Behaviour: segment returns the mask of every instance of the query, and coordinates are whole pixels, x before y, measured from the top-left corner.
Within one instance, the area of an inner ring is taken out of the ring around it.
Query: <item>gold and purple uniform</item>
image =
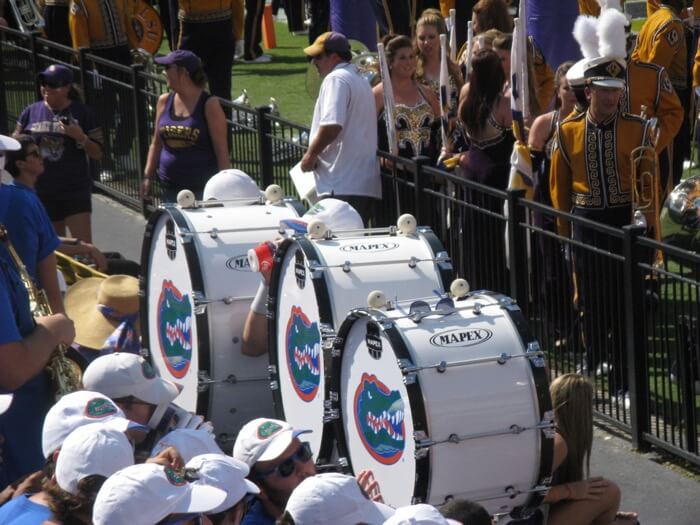
[[[687,63],[685,31],[681,20],[676,12],[668,6],[662,4],[646,21],[639,33],[636,46],[630,57],[635,60],[653,63],[665,68],[673,86],[678,90],[687,89]]]
[[[637,116],[618,111],[605,122],[599,125],[594,122],[587,112],[569,117],[559,125],[550,172],[550,189],[553,208],[587,217],[617,227],[630,223],[632,198],[631,185],[631,152],[640,145],[651,145],[650,128],[648,122]],[[568,222],[558,220],[558,230],[561,235],[568,235]]]
[[[626,72],[626,87],[623,99],[620,104],[623,112],[637,115],[641,114],[641,106],[645,106],[647,118],[657,117],[658,121],[659,137],[656,146],[658,152],[662,151],[671,144],[683,121],[683,109],[679,100],[664,69],[656,64],[634,60],[630,60],[627,65]]]
[[[178,20],[186,22],[195,23],[226,21],[230,21],[235,40],[239,40],[243,39],[243,0],[179,0]]]
[[[72,44],[75,49],[86,48],[93,50],[118,48],[126,46],[130,49],[138,47],[138,40],[130,19],[130,7],[126,0],[71,0],[69,18],[69,26],[72,40]]]
[[[585,15],[597,17],[600,15],[600,6],[596,0],[578,0],[579,11],[581,15]]]

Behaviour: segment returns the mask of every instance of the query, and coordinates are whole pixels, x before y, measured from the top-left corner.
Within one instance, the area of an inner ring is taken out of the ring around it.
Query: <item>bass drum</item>
[[[553,419],[544,359],[517,305],[509,298],[486,292],[478,292],[463,300],[431,299],[398,303],[392,311],[357,309],[350,314],[340,328],[333,349],[329,389],[332,409],[338,416],[333,423],[341,464],[348,464],[352,473],[371,468],[382,490],[385,503],[397,507],[416,501],[439,505],[454,497],[480,502],[491,514],[508,513],[519,517],[538,505],[550,481],[553,453]]]
[[[339,232],[334,238],[313,239],[308,236],[300,236],[284,241],[276,252],[269,291],[269,309],[270,367],[276,415],[296,428],[313,430],[307,438],[319,463],[330,462],[333,447],[332,438],[324,435],[325,363],[324,349],[330,348],[336,329],[351,309],[364,306],[371,291],[381,288],[389,298],[410,292],[420,296],[441,293],[452,278],[452,265],[439,240],[428,228],[421,228],[411,234],[399,234],[393,229]]]
[[[246,251],[261,242],[276,237],[281,220],[297,217],[304,212],[298,201],[287,200],[280,204],[264,205],[256,203],[213,205],[207,203],[205,207],[186,209],[170,205],[157,210],[151,217],[147,226],[142,251],[142,270],[146,278],[141,284],[141,321],[144,345],[149,351],[151,362],[162,376],[183,386],[183,391],[175,400],[179,406],[203,416],[212,421],[220,441],[232,440],[241,426],[253,418],[272,415],[266,357],[246,357],[240,352],[243,327],[250,305],[260,283],[260,276],[250,271]]]

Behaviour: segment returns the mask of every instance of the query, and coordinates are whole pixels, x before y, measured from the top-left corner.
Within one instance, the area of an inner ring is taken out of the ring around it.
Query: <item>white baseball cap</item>
[[[110,354],[99,357],[89,364],[83,375],[83,384],[85,388],[98,392],[115,399],[131,396],[148,403],[155,405],[159,408],[149,422],[149,426],[155,428],[167,407],[180,393],[181,387],[175,383],[158,376],[153,367],[141,356],[127,352],[115,352]]]
[[[315,218],[321,221],[332,231],[364,229],[364,224],[360,215],[351,205],[344,201],[333,198],[325,198],[315,204],[300,218],[308,223]]]
[[[392,516],[384,522],[384,525],[461,525],[460,522],[445,518],[436,508],[431,505],[425,504],[417,504],[398,508]]]
[[[93,525],[153,525],[171,514],[194,513],[207,513],[220,506],[226,497],[226,492],[210,485],[195,484],[187,481],[182,472],[163,465],[145,463],[130,466],[118,471],[107,479],[98,493],[93,508]]]
[[[154,457],[167,448],[172,446],[177,449],[185,462],[197,456],[204,454],[218,454],[223,455],[224,453],[218,445],[212,435],[206,429],[196,429],[180,428],[171,431],[160,439],[155,445],[151,451],[151,457]]]
[[[233,457],[247,464],[250,469],[258,462],[273,460],[282,455],[296,437],[302,434],[311,432],[311,430],[296,430],[289,424],[281,420],[266,418],[258,418],[249,422],[241,428],[235,442],[232,453]]]
[[[45,458],[50,457],[53,452],[61,447],[64,441],[72,431],[79,427],[93,423],[102,423],[122,432],[133,428],[147,431],[147,428],[127,419],[121,409],[108,397],[100,393],[86,390],[82,390],[65,395],[52,406],[45,417],[42,434],[42,448]]]
[[[238,169],[226,169],[220,171],[209,179],[204,188],[203,195],[203,200],[225,200],[244,199],[248,198],[253,199],[257,199],[264,195],[250,176]]]
[[[5,151],[16,151],[21,149],[21,145],[19,141],[18,141],[12,137],[4,135],[0,135],[0,152]]]
[[[75,429],[64,441],[56,463],[55,474],[58,485],[67,492],[74,495],[78,494],[78,483],[87,476],[100,475],[107,477],[122,469],[134,464],[134,451],[125,433],[111,428],[103,424],[93,423]]]
[[[194,483],[214,486],[226,492],[227,496],[224,502],[218,507],[208,513],[216,514],[232,508],[248,494],[259,494],[260,490],[255,484],[245,478],[249,473],[249,469],[246,464],[231,457],[219,454],[201,454],[187,462],[186,467],[196,470],[199,477]]]
[[[369,525],[381,525],[394,514],[394,509],[386,505],[371,501],[361,490],[356,479],[350,476],[337,473],[324,473],[306,478],[293,491],[287,503],[285,510],[290,513],[296,525],[355,525],[360,522]]]
[[[12,403],[13,398],[13,394],[0,394],[0,414],[2,414],[7,411],[10,407]]]

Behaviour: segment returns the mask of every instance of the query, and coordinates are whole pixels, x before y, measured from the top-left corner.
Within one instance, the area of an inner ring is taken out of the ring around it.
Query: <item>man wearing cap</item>
[[[247,465],[250,469],[249,478],[259,487],[260,492],[243,520],[242,525],[273,525],[275,521],[282,513],[293,490],[305,479],[315,474],[316,470],[309,444],[301,442],[298,437],[309,430],[295,430],[285,421],[263,418],[259,418],[249,422],[241,428],[233,448],[233,457]]]
[[[85,388],[98,392],[109,397],[123,410],[127,417],[135,422],[148,427],[150,433],[140,449],[149,453],[154,444],[173,429],[202,429],[202,432],[211,432],[213,426],[201,417],[190,413],[172,403],[181,391],[179,385],[158,376],[152,366],[139,355],[123,352],[117,352],[96,358],[86,369],[82,379]]]
[[[376,156],[377,140],[377,125],[374,98],[369,84],[358,72],[356,67],[349,63],[351,59],[350,46],[346,36],[336,32],[328,32],[319,36],[312,45],[304,49],[305,54],[310,57],[323,80],[315,106],[310,135],[310,144],[301,162],[301,170],[314,172],[317,192],[322,198],[332,196],[350,203],[366,221],[371,218],[373,210],[381,196],[381,185],[378,160]]]
[[[619,228],[632,222],[632,173],[631,152],[638,146],[652,146],[652,130],[648,122],[639,117],[621,112],[618,106],[625,86],[625,60],[618,58],[599,57],[588,62],[584,75],[586,79],[586,95],[589,100],[589,106],[586,112],[571,116],[559,125],[550,174],[550,190],[553,207],[571,214]],[[574,257],[579,306],[583,313],[584,342],[587,348],[588,370],[594,372],[600,362],[625,362],[624,357],[612,354],[625,351],[621,330],[622,322],[618,319],[611,320],[592,308],[596,292],[600,293],[600,277],[587,262],[588,251],[582,249]],[[618,241],[579,224],[573,224],[573,238],[584,246],[593,246],[620,254],[621,247]],[[610,274],[605,282],[616,283],[617,290],[605,290],[606,296],[620,302],[624,294],[620,287],[623,282],[621,265],[610,265]],[[625,373],[615,369],[612,388],[624,389],[626,384]],[[570,226],[567,220],[557,219],[559,234],[568,237]],[[609,311],[621,312],[621,307]]]

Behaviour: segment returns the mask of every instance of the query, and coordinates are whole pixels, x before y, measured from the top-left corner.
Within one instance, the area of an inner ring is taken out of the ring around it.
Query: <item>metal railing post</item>
[[[0,115],[4,116],[0,122],[0,132],[3,134],[9,134],[9,124],[8,119],[7,88],[9,84],[7,80],[7,76],[5,64],[3,58],[5,55],[0,48],[0,71],[4,80],[5,81],[0,82]],[[0,33],[2,36],[2,40],[4,43],[4,33]]]
[[[426,223],[428,215],[426,206],[427,200],[422,192],[425,185],[425,179],[427,176],[423,171],[423,167],[430,164],[430,158],[425,156],[417,156],[412,159],[415,165],[413,173],[414,181],[414,207],[417,223],[421,225]]]
[[[145,84],[145,80],[143,76],[144,66],[140,64],[133,64],[131,67],[131,80],[134,102],[133,107],[134,113],[136,148],[137,172],[135,178],[136,185],[140,188],[141,182],[141,170],[145,165],[149,146],[148,125],[148,113],[146,105]],[[145,216],[147,202],[142,198],[140,199],[140,212]]]
[[[625,328],[625,348],[628,373],[629,394],[631,402],[630,413],[631,435],[633,447],[640,451],[649,450],[649,444],[645,442],[644,434],[649,431],[649,398],[648,379],[647,370],[645,366],[648,350],[646,342],[646,332],[644,314],[645,297],[644,274],[639,264],[644,261],[644,251],[639,245],[637,238],[644,234],[645,230],[643,226],[628,225],[623,227],[623,256]]]
[[[258,127],[257,131],[258,139],[259,165],[261,183],[260,187],[264,188],[273,183],[274,178],[273,169],[273,155],[271,135],[272,126],[270,121],[267,117],[270,113],[270,109],[269,105],[262,105],[255,108],[257,116]]]
[[[33,76],[35,87],[35,93],[37,100],[41,98],[41,94],[40,85],[38,77],[39,71],[40,73],[38,62],[37,44],[38,34],[37,32],[30,32],[30,45],[31,57]]]
[[[528,292],[527,288],[528,278],[528,262],[526,242],[526,229],[519,226],[526,221],[525,207],[520,204],[520,200],[525,198],[526,193],[524,189],[508,189],[506,203],[507,215],[507,242],[509,257],[509,276],[510,296],[516,300],[525,314],[528,307]],[[491,242],[503,242],[503,238],[496,238]]]

